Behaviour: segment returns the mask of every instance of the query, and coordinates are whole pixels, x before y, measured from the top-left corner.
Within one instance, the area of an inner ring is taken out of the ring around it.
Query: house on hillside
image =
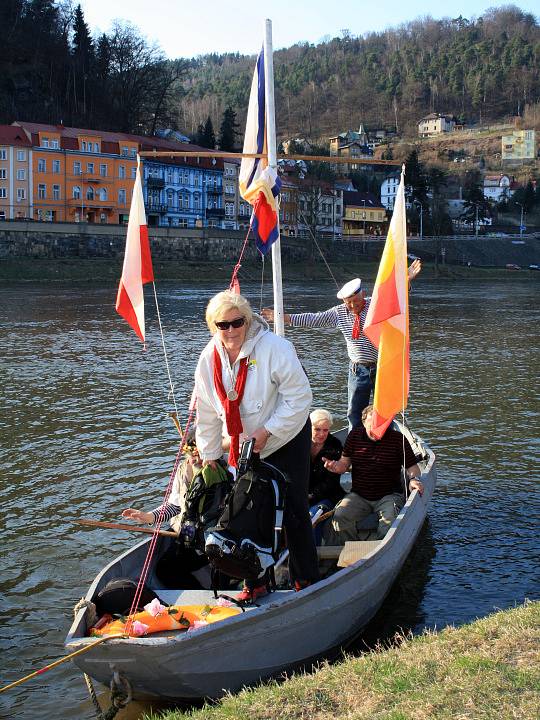
[[[380,189],[381,203],[388,211],[393,211],[398,188],[399,186],[401,176],[400,172],[395,172],[388,175],[383,181]]]
[[[494,202],[497,203],[508,200],[513,193],[512,184],[512,180],[507,174],[502,174],[498,175],[487,175],[484,177],[483,192],[485,198]]]
[[[418,124],[418,135],[421,137],[430,137],[447,132],[451,132],[455,130],[457,121],[455,116],[450,114],[431,113],[420,120]]]
[[[535,130],[515,130],[509,135],[503,135],[501,140],[502,146],[502,161],[519,162],[525,160],[534,159],[536,156],[536,137]]]

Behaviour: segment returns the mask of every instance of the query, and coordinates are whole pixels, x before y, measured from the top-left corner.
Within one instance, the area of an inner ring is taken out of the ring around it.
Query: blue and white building
[[[159,158],[153,159],[147,158],[143,166],[143,188],[148,224],[154,226],[193,228],[200,227],[224,227],[223,186],[223,160],[214,158]]]

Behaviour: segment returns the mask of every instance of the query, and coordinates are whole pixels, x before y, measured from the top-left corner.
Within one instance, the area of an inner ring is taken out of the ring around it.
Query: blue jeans
[[[357,363],[356,364],[350,363],[348,377],[348,408],[347,415],[349,423],[349,432],[361,422],[361,417],[363,409],[369,404],[371,393],[374,387],[376,374],[376,364],[372,367],[366,367]]]
[[[314,505],[310,507],[309,513],[312,519],[321,507],[325,513],[326,512],[333,509],[334,505],[329,499],[323,499]],[[318,523],[313,529],[313,535],[316,546],[320,546],[322,542],[323,532],[324,527],[330,518]]]

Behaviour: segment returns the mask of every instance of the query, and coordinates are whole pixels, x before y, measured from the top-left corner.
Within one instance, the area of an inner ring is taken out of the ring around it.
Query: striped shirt
[[[359,425],[351,431],[346,440],[343,451],[343,456],[351,459],[352,491],[364,498],[371,501],[376,501],[387,495],[395,493],[403,494],[404,490],[401,479],[401,467],[409,468],[416,464],[416,458],[407,439],[398,431],[389,428],[380,440],[370,440],[363,425]]]
[[[352,331],[355,315],[343,303],[325,311],[314,313],[298,313],[290,314],[290,324],[297,327],[318,328],[338,328],[342,333],[346,341],[349,359],[353,363],[372,363],[377,362],[377,349],[364,334],[363,330],[358,339],[352,339]],[[365,305],[360,314],[361,325],[363,329],[371,298],[367,298]]]

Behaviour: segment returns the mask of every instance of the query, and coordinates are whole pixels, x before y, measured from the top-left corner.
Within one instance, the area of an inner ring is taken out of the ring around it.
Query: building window
[[[95,170],[95,166],[93,162],[91,163],[87,163],[87,173],[92,174],[94,174]]]
[[[122,147],[121,150],[121,155],[127,157],[128,155],[128,147]]]
[[[55,149],[59,149],[59,141],[56,139],[52,140],[51,141],[51,148]]]
[[[107,201],[108,199],[107,194],[108,196],[107,189],[105,188],[101,188],[99,191],[99,199],[102,201]]]
[[[201,204],[200,195],[196,192],[193,197],[193,204],[194,210],[200,210],[201,208]]]
[[[131,179],[135,179],[136,178],[136,174],[137,170],[136,167],[132,167],[131,170]]]
[[[78,186],[74,186],[73,189],[72,193],[73,199],[80,199],[81,197],[81,188]]]
[[[60,173],[60,161],[58,160],[53,160],[52,163],[52,172],[55,173]]]
[[[73,171],[74,175],[78,175],[82,174],[82,169],[81,162],[77,161],[76,160],[73,164]]]
[[[7,179],[7,171],[5,168],[1,168],[3,169],[0,169],[0,179],[5,180]]]
[[[7,189],[2,187],[0,187],[0,198],[4,198],[3,199],[7,198]]]
[[[137,156],[136,155],[136,148],[131,148],[130,152],[130,156],[133,157]]]
[[[87,191],[86,192],[86,199],[89,200],[93,201],[94,199],[94,191],[93,187],[88,187]]]
[[[7,158],[7,154],[6,149],[0,149],[0,160],[6,160]]]
[[[126,177],[126,168],[124,165],[120,165],[119,168],[119,178],[121,179],[125,179]]]
[[[84,141],[84,139],[81,143],[81,147],[82,151],[86,152],[87,150],[87,141]]]
[[[42,138],[41,146],[45,148],[49,148],[49,139],[44,137],[45,138]]]
[[[234,216],[234,203],[225,203],[225,214],[229,216]]]
[[[38,162],[37,171],[40,172],[45,173],[46,171],[46,160],[44,159],[39,159]]]
[[[100,223],[107,223],[107,218],[105,213],[101,213],[100,216]]]
[[[44,184],[38,184],[38,198],[41,199],[46,199],[46,185]]]
[[[54,200],[60,200],[60,186],[58,185],[53,185],[52,188],[52,196]]]
[[[54,211],[51,210],[47,210],[45,216],[46,221],[51,222],[54,220]]]
[[[21,150],[17,152],[17,160],[20,161],[26,161],[26,152],[27,151]]]
[[[108,168],[106,164],[100,164],[100,175],[103,177],[107,177]]]
[[[124,189],[119,189],[118,194],[118,201],[120,205],[125,205],[126,203],[126,190]]]

